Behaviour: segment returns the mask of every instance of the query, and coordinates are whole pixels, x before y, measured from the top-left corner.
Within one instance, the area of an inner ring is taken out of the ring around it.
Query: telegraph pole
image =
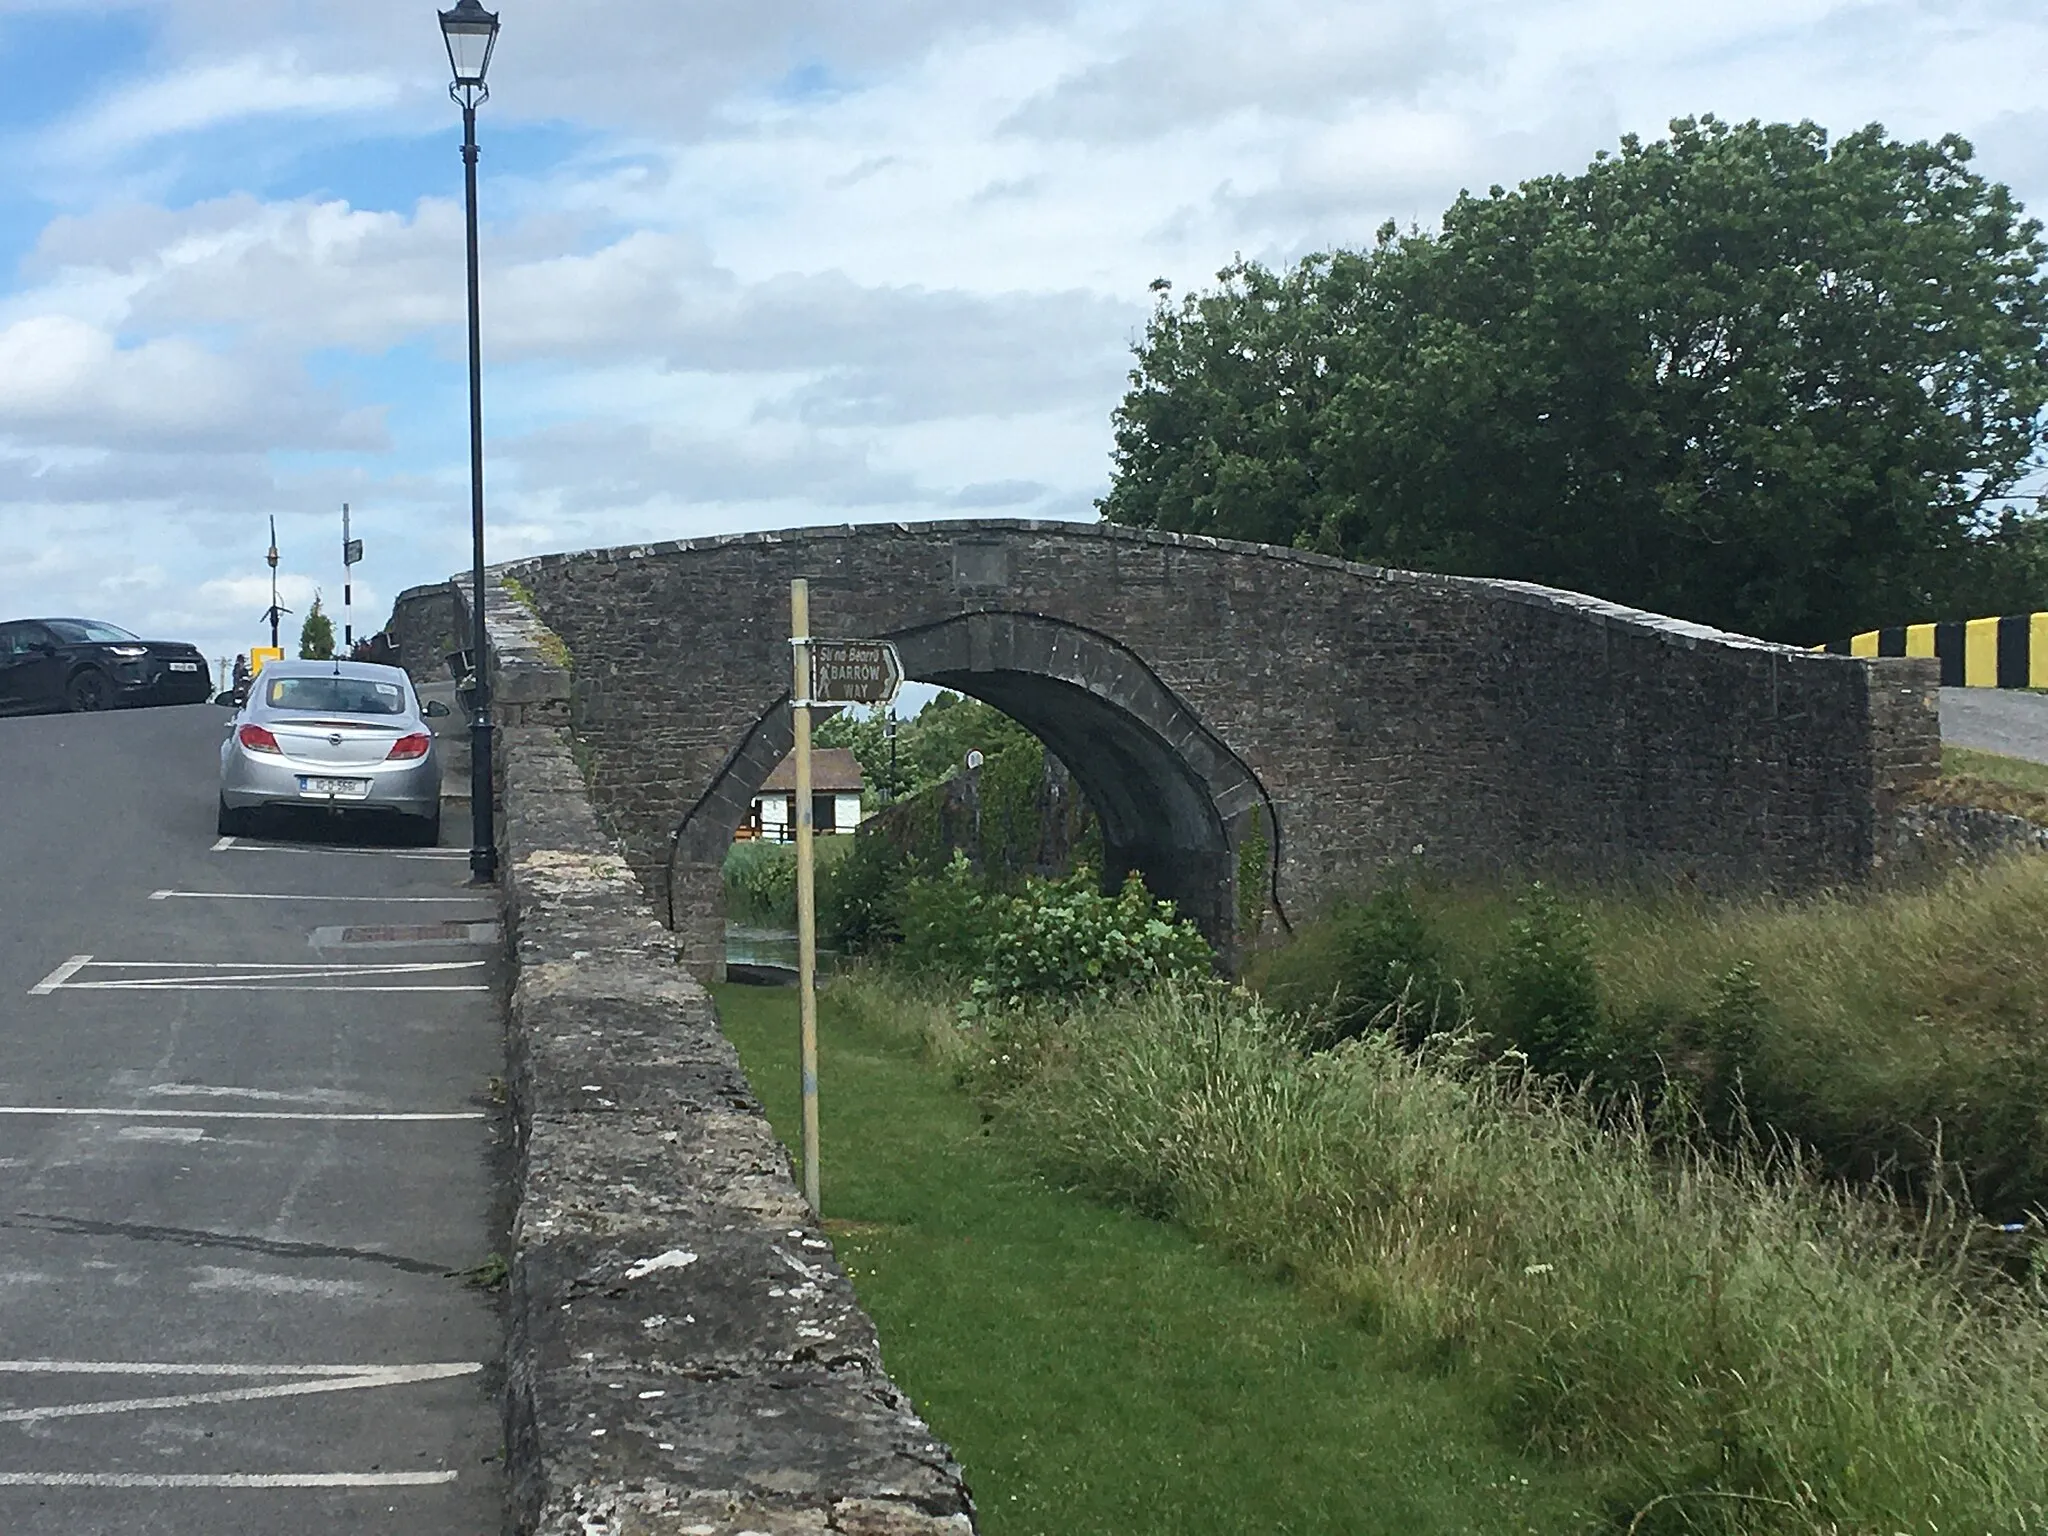
[[[280,619],[284,612],[279,603],[277,573],[280,561],[275,532],[275,518],[272,514],[269,519],[270,540],[266,558],[271,574],[271,602],[267,615],[270,630],[271,648],[275,651],[281,649],[280,634]]]

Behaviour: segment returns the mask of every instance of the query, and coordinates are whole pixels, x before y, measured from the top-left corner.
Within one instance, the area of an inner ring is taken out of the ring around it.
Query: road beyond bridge
[[[501,568],[563,644],[570,668],[568,711],[599,803],[701,973],[722,963],[721,860],[756,788],[790,745],[786,595],[790,577],[809,578],[815,634],[891,638],[910,678],[973,694],[1020,720],[1065,762],[1099,813],[1111,879],[1137,868],[1229,954],[1408,863],[1450,875],[1511,872],[1684,879],[1710,889],[1807,890],[1866,878],[1878,860],[1877,825],[1895,791],[1938,770],[1940,733],[1930,666],[1803,652],[1528,584],[1392,572],[1294,551],[1094,524],[986,521],[809,529],[545,556]],[[398,627],[428,635],[454,618],[449,588],[427,588],[401,598]]]

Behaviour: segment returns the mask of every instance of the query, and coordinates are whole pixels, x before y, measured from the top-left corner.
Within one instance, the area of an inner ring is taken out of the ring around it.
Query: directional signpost
[[[791,635],[793,658],[792,714],[795,772],[803,1180],[805,1197],[815,1217],[821,1214],[817,1043],[815,866],[811,746],[812,707],[817,704],[887,705],[893,701],[904,678],[894,644],[881,640],[818,640],[809,635],[808,581],[800,578],[791,581]]]
[[[893,700],[903,680],[900,661],[893,643],[876,640],[810,641],[813,703],[885,705]]]

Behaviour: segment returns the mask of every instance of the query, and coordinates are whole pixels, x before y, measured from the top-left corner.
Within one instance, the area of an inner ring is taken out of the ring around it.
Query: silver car
[[[255,813],[266,807],[316,807],[333,811],[397,813],[407,818],[419,842],[430,845],[439,840],[441,766],[428,719],[452,713],[439,700],[422,707],[406,673],[399,668],[351,661],[278,661],[267,664],[251,685],[247,700],[231,722],[221,752],[219,831],[222,836],[246,836]]]

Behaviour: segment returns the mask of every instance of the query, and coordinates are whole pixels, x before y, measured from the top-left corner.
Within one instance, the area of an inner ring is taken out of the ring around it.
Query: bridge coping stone
[[[554,1536],[972,1536],[974,1511],[960,1469],[884,1371],[874,1330],[795,1187],[788,1162],[721,1031],[710,995],[676,964],[674,938],[649,915],[643,889],[601,829],[555,709],[566,710],[568,678],[548,659],[547,630],[512,598],[491,596],[486,615],[495,679],[514,703],[501,729],[504,879],[515,974],[510,1006],[509,1083],[518,1136],[518,1201],[510,1257],[506,1413],[514,1507],[520,1530]]]

